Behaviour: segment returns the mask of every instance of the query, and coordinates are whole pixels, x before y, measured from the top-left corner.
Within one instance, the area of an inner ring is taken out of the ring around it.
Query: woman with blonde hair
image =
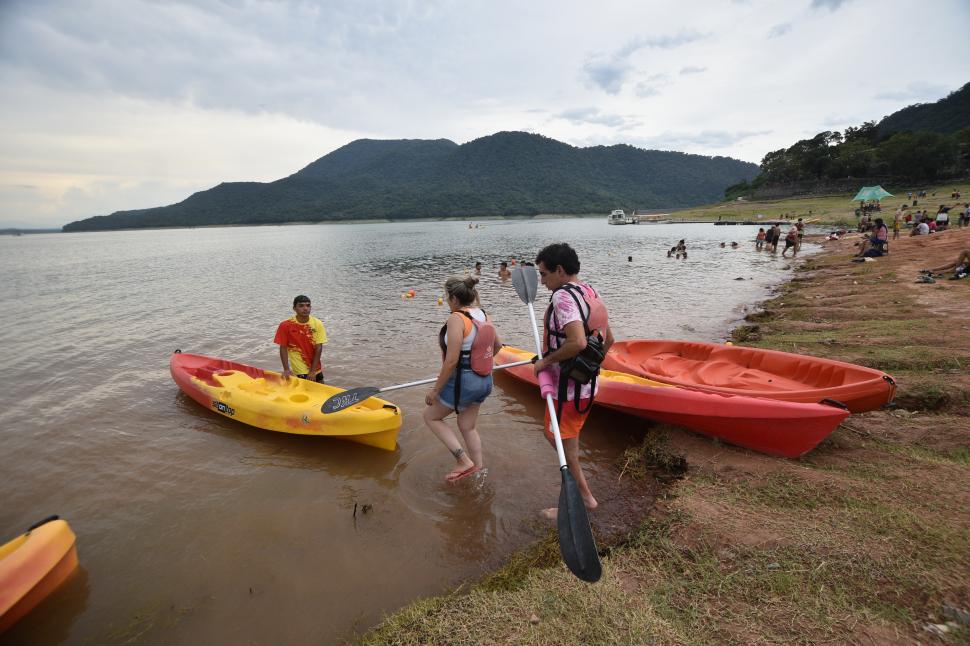
[[[480,406],[492,391],[491,369],[494,354],[501,348],[501,343],[490,318],[478,304],[479,294],[475,287],[479,281],[476,277],[448,278],[445,284],[447,300],[451,313],[439,332],[439,343],[442,353],[442,366],[436,381],[425,397],[427,407],[422,415],[426,424],[456,458],[457,466],[445,476],[446,482],[455,482],[483,471],[484,463],[481,441],[477,428],[477,420]],[[463,448],[455,432],[443,419],[454,410],[457,414],[457,424],[467,448]]]

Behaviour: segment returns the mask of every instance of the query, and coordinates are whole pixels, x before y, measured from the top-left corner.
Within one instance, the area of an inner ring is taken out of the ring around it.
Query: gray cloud
[[[638,124],[637,120],[632,120],[620,115],[604,113],[597,108],[592,107],[567,110],[555,115],[557,118],[564,119],[572,123],[581,125],[586,124],[602,125],[613,128],[621,128],[630,127]]]
[[[950,89],[943,86],[918,82],[909,84],[905,88],[876,94],[875,98],[879,100],[909,102],[918,102],[935,101],[949,93]]]
[[[768,38],[775,38],[780,37],[788,33],[792,28],[792,23],[782,23],[772,27],[768,34]]]
[[[827,8],[831,11],[835,11],[842,5],[850,0],[812,0],[812,8],[816,9],[823,8]]]
[[[748,138],[771,134],[773,130],[730,131],[720,130],[704,130],[697,132],[666,132],[655,136],[639,138],[634,141],[630,141],[631,144],[646,148],[668,150],[678,150],[703,148],[728,149]]]
[[[634,69],[629,60],[635,53],[645,48],[666,49],[672,49],[710,37],[709,35],[692,32],[682,32],[676,35],[670,35],[636,38],[629,41],[611,54],[605,55],[596,55],[588,59],[583,69],[589,79],[594,84],[609,94],[618,94]]]
[[[706,67],[692,66],[688,66],[681,69],[679,73],[681,75],[688,75],[699,74],[704,72],[708,69]]]

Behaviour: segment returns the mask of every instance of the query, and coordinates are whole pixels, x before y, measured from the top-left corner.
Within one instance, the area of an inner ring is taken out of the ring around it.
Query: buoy
[[[408,293],[410,297],[414,297],[416,293],[414,289],[410,289],[407,293]]]
[[[443,298],[439,297],[437,300],[437,304],[439,305],[442,305],[443,303]]]

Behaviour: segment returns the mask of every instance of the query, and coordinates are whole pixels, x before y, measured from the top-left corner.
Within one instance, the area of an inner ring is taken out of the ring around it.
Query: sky
[[[530,131],[581,147],[624,143],[643,148],[732,157],[758,163],[765,154],[821,132],[877,120],[907,105],[937,101],[970,80],[970,0],[644,0],[583,2],[564,0],[412,0],[346,0],[307,2],[227,0],[0,0],[0,226],[55,227],[89,216],[174,203],[224,181],[270,181],[284,177],[355,139],[449,139],[460,144],[504,130]]]

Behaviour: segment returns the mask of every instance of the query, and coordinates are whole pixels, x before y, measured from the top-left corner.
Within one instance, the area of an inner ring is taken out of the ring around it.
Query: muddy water
[[[53,597],[0,639],[6,643],[329,643],[366,628],[408,601],[477,577],[544,531],[534,520],[535,509],[555,504],[559,480],[554,455],[539,431],[543,405],[532,391],[502,379],[483,408],[480,423],[490,474],[484,489],[442,482],[454,461],[420,422],[424,389],[399,390],[391,398],[406,414],[396,453],[337,441],[283,435],[252,429],[208,411],[181,394],[168,375],[169,354],[176,348],[279,369],[273,334],[296,293],[309,294],[331,337],[324,356],[329,383],[347,386],[395,384],[437,374],[436,332],[447,312],[437,301],[444,279],[483,262],[482,300],[507,342],[527,348],[532,342],[527,313],[511,287],[495,279],[499,260],[530,258],[547,241],[566,240],[580,250],[584,275],[605,297],[618,338],[649,337],[716,339],[784,274],[787,261],[753,251],[753,228],[688,225],[607,226],[604,219],[490,222],[471,230],[466,222],[188,229],[0,238],[0,363],[4,375],[0,399],[0,535],[6,540],[47,514],[61,514],[76,531],[82,569]],[[646,427],[643,421],[594,414],[582,437],[592,483]],[[665,251],[683,237],[689,241],[690,260],[667,259]],[[719,241],[743,241],[738,250],[718,248]],[[418,297],[402,301],[401,293],[413,287]]]

